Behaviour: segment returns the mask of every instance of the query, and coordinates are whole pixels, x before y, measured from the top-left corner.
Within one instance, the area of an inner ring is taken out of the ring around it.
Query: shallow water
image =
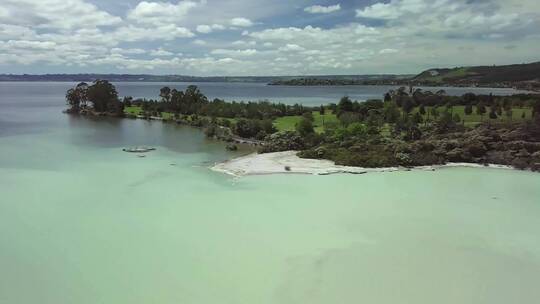
[[[56,97],[35,98],[27,95],[31,88],[26,88],[18,95],[0,101],[0,272],[0,303],[427,303],[535,303],[540,297],[540,186],[540,174],[510,170],[454,168],[430,172],[421,171],[350,175],[311,176],[299,175],[254,176],[236,179],[208,170],[207,165],[236,155],[225,151],[223,144],[206,140],[200,130],[146,121],[78,118],[60,114],[63,102]],[[121,151],[122,146],[151,145],[159,149],[142,158]]]

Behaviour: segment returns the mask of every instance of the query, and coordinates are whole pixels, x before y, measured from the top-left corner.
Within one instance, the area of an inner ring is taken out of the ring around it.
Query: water
[[[207,82],[193,83],[177,83],[135,82],[120,82],[115,84],[120,96],[131,96],[135,98],[158,98],[160,88],[167,86],[183,91],[188,85],[196,84],[209,99],[219,98],[229,101],[253,101],[268,100],[274,102],[280,102],[289,104],[300,103],[311,106],[318,106],[322,104],[337,103],[342,96],[350,96],[353,100],[382,99],[386,92],[396,89],[400,86],[312,86],[308,87],[302,86],[270,86],[263,83],[211,83]],[[27,90],[26,97],[35,98],[44,94],[58,98],[64,94],[67,89],[73,87],[77,83],[61,82],[12,82],[4,83],[0,82],[0,89],[3,95],[11,96],[19,93],[21,89]],[[479,94],[509,95],[528,92],[526,91],[502,88],[463,88],[441,87],[419,87],[426,91],[436,92],[443,89],[450,95],[460,96],[468,92]]]
[[[401,172],[376,174],[319,176],[287,175],[245,177],[237,180],[207,169],[208,164],[237,155],[226,151],[222,143],[206,140],[200,130],[152,122],[129,120],[78,118],[61,114],[65,84],[0,84],[0,303],[405,303],[535,303],[540,297],[540,238],[540,174],[506,170],[457,168],[428,172]],[[122,146],[151,145],[159,148],[144,158],[122,152]]]

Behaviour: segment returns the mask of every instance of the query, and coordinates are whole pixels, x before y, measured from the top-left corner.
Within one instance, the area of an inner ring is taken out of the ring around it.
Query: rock
[[[237,151],[238,149],[238,147],[234,144],[230,144],[230,143],[226,145],[226,149],[230,151]]]
[[[466,148],[469,153],[474,157],[480,157],[484,155],[487,151],[486,147],[485,146],[482,142],[474,142],[469,144],[468,144]]]

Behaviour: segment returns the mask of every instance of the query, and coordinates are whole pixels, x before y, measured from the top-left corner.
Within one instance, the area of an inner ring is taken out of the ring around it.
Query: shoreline
[[[515,169],[510,166],[490,164],[486,165],[473,163],[449,163],[441,165],[410,167],[367,168],[337,165],[333,162],[329,160],[311,159],[305,159],[297,156],[298,151],[285,151],[260,154],[254,153],[217,163],[210,167],[212,171],[218,172],[237,177],[259,175],[282,174],[308,174],[312,175],[349,174],[364,174],[374,172],[388,172],[417,170],[426,171],[434,171],[438,169],[456,167],[485,168],[508,169]]]

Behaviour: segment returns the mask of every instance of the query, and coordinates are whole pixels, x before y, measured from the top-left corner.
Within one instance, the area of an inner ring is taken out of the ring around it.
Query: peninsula
[[[238,142],[255,145],[260,153],[292,151],[301,158],[329,160],[340,166],[350,166],[366,168],[385,168],[441,165],[451,163],[495,164],[523,169],[540,170],[540,94],[518,94],[510,96],[478,95],[468,93],[461,96],[449,96],[443,91],[434,92],[402,87],[388,92],[380,100],[354,101],[345,96],[336,103],[312,107],[266,102],[229,102],[219,99],[209,100],[194,84],[182,92],[165,86],[159,91],[159,100],[137,99],[128,96],[120,100],[114,85],[105,80],[98,80],[91,84],[81,83],[66,93],[69,108],[66,112],[73,114],[121,117],[158,120],[202,128],[207,136],[229,142],[227,148],[235,151]]]

